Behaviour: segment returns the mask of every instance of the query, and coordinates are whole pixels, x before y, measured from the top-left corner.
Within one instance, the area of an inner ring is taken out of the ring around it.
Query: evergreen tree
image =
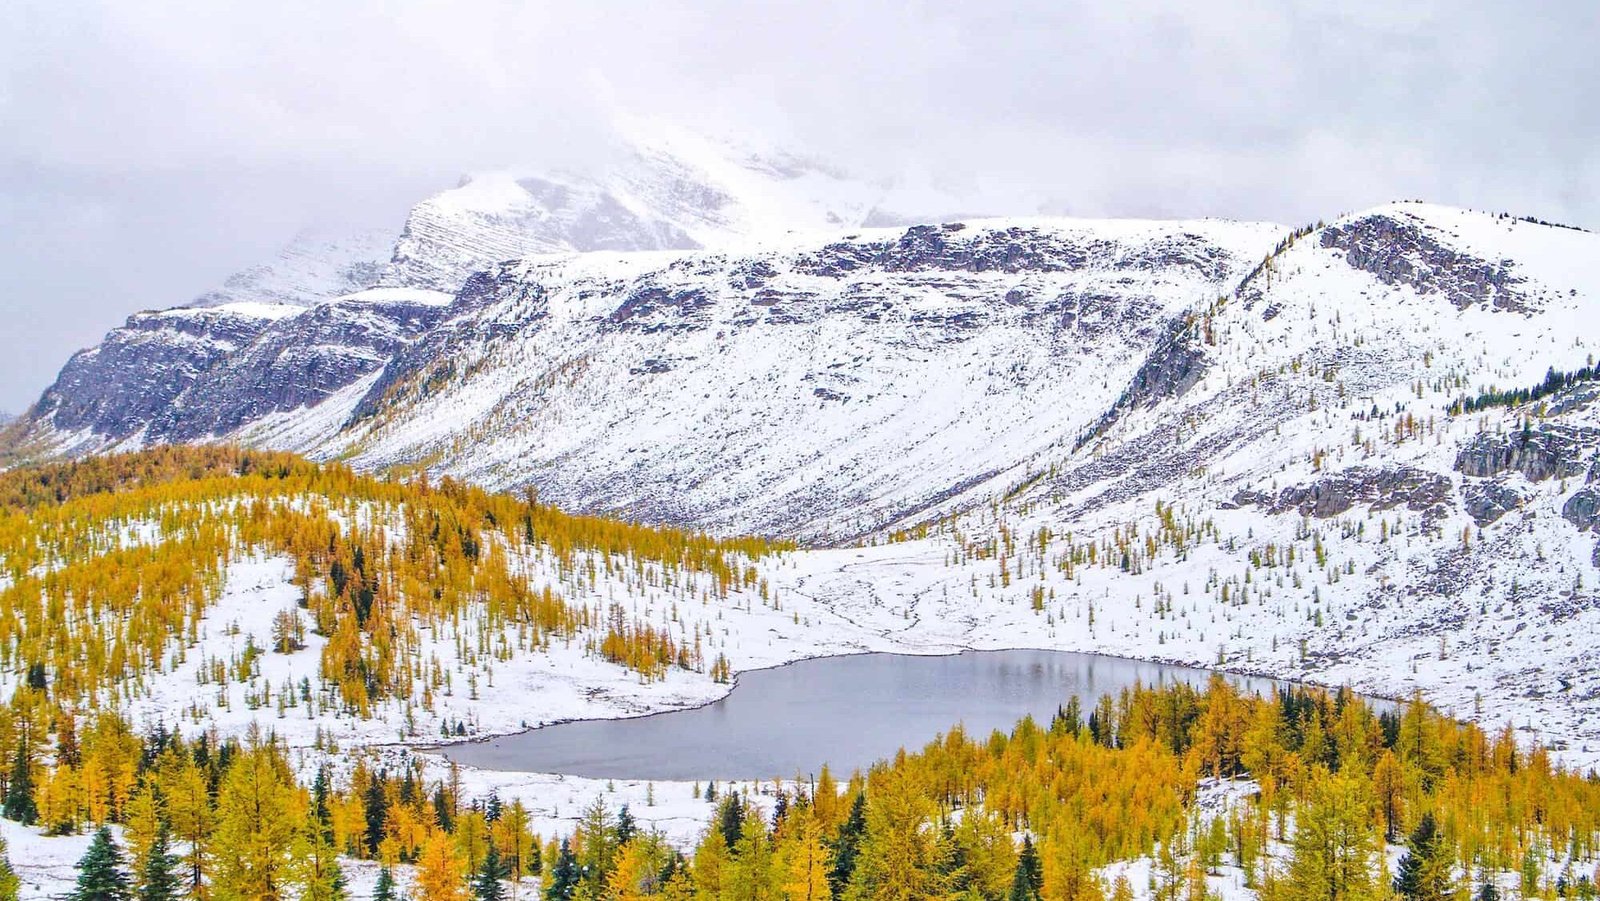
[[[779,789],[775,800],[772,818],[771,829],[775,833],[781,828],[789,808],[788,794]]]
[[[317,819],[326,824],[331,818],[331,814],[328,804],[330,792],[330,780],[329,767],[325,764],[318,768],[312,787],[312,813]]]
[[[1486,880],[1481,886],[1477,896],[1477,901],[1500,901],[1500,894],[1498,889],[1492,880]]]
[[[1424,814],[1409,838],[1407,851],[1400,861],[1393,884],[1396,893],[1408,901],[1443,901],[1453,895],[1454,887],[1451,873],[1452,855],[1445,846],[1434,816],[1431,812]]]
[[[833,847],[834,865],[829,877],[833,897],[840,899],[854,872],[861,839],[866,830],[866,800],[864,792],[858,792],[854,798],[850,815],[840,827]]]
[[[114,842],[109,827],[102,826],[96,833],[88,850],[78,863],[79,874],[75,890],[69,897],[73,901],[130,901],[131,897],[127,875],[123,869],[121,854]]]
[[[1030,836],[1025,836],[1023,846],[1018,858],[1008,901],[1038,901],[1043,887],[1043,872],[1041,862]]]
[[[139,869],[139,888],[137,892],[137,901],[176,901],[184,894],[178,869],[181,862],[178,857],[170,853],[170,835],[164,823],[158,830],[155,838],[146,852]]]
[[[724,799],[718,811],[717,818],[718,826],[727,847],[730,851],[735,848],[743,830],[743,823],[745,814],[744,807],[739,797],[735,795],[728,795]]]
[[[615,828],[616,842],[620,845],[625,845],[630,842],[637,832],[637,824],[629,809],[628,804],[623,804],[619,811]]]
[[[474,895],[478,901],[501,901],[505,897],[502,882],[508,875],[507,867],[503,864],[495,846],[491,843],[473,882]]]
[[[433,801],[435,816],[440,828],[448,832],[454,830],[455,810],[442,784],[436,788]]]
[[[572,901],[576,889],[581,879],[581,874],[577,858],[571,849],[569,840],[563,838],[556,861],[549,875],[549,882],[545,889],[545,901]]]
[[[396,892],[393,874],[389,867],[380,867],[375,887],[372,901],[397,901],[398,897]]]
[[[28,825],[37,821],[37,809],[35,804],[31,762],[26,740],[17,747],[7,787],[3,806],[0,810],[4,817]]]
[[[375,854],[384,837],[387,814],[387,800],[384,790],[384,773],[379,773],[370,783],[363,797],[364,818],[366,827],[365,840],[368,852]]]

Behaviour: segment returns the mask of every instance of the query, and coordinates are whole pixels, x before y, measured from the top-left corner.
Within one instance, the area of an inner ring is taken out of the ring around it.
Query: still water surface
[[[486,769],[554,773],[601,778],[666,780],[763,779],[813,774],[826,762],[839,777],[894,754],[898,748],[918,749],[959,722],[973,736],[987,736],[992,729],[1008,730],[1026,714],[1043,724],[1073,695],[1080,697],[1086,714],[1102,694],[1116,694],[1138,682],[1148,685],[1182,681],[1202,687],[1211,674],[1208,670],[1070,652],[1011,650],[936,656],[873,654],[812,659],[777,668],[742,673],[730,695],[703,707],[628,719],[578,721],[553,725],[510,736],[440,748],[440,753],[460,763]],[[1228,676],[1246,691],[1267,693],[1275,683],[1271,679]]]

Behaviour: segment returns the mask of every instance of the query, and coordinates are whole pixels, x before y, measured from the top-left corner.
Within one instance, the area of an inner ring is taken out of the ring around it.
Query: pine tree
[[[1311,802],[1297,813],[1293,852],[1283,901],[1370,901],[1377,893],[1372,874],[1373,842],[1373,821],[1355,777],[1340,773],[1327,778],[1313,789]]]
[[[931,802],[920,792],[909,774],[891,771],[880,789],[876,787],[866,812],[866,828],[860,843],[858,860],[844,896],[845,901],[907,901],[934,895],[937,887],[933,837],[925,827],[931,812]]]
[[[170,853],[170,836],[167,828],[162,824],[146,852],[139,869],[139,886],[136,897],[140,901],[176,901],[184,895],[178,869],[181,863],[178,857]]]
[[[253,739],[251,747],[236,756],[222,780],[217,797],[217,825],[214,837],[215,867],[214,884],[218,894],[260,898],[277,896],[304,807],[297,803],[297,788],[287,764],[274,744]]]
[[[1407,851],[1401,859],[1393,883],[1396,893],[1408,901],[1442,901],[1454,895],[1454,886],[1451,874],[1452,858],[1439,833],[1434,815],[1430,812],[1423,815],[1409,838]]]
[[[742,833],[745,814],[744,807],[739,797],[735,795],[728,795],[723,799],[717,814],[718,828],[729,850],[734,849]]]
[[[625,845],[631,841],[637,831],[637,824],[629,809],[628,804],[623,804],[619,811],[615,827],[616,840],[618,845]]]
[[[114,843],[109,827],[102,826],[96,833],[89,848],[78,864],[79,875],[74,892],[69,896],[72,901],[130,901],[131,895],[120,852]]]
[[[0,810],[4,817],[28,825],[37,821],[37,808],[35,804],[31,760],[24,740],[17,748],[8,782],[3,806]]]
[[[1023,846],[1018,858],[1008,901],[1038,901],[1043,887],[1043,871],[1040,859],[1030,836],[1025,836]]]
[[[380,868],[375,887],[372,901],[397,901],[397,897],[393,875],[389,867],[385,866]]]
[[[581,878],[581,874],[577,859],[571,849],[569,840],[563,838],[556,861],[549,874],[549,882],[545,889],[545,901],[571,901]]]
[[[289,881],[298,887],[300,901],[343,901],[347,896],[344,875],[338,861],[337,851],[330,840],[331,828],[314,815],[307,818],[294,840],[287,869]]]
[[[493,844],[491,844],[474,879],[473,892],[478,901],[501,901],[505,897],[502,882],[508,875],[507,869]]]
[[[383,773],[372,779],[363,797],[363,809],[366,828],[364,838],[368,852],[375,854],[384,837],[387,817],[387,800],[384,790]]]
[[[828,851],[822,840],[823,834],[821,825],[808,808],[801,807],[788,818],[789,828],[785,831],[789,836],[784,842],[780,854],[782,862],[781,875],[784,896],[795,901],[826,901],[831,897],[828,879],[831,867]]]
[[[858,792],[854,798],[849,816],[840,827],[833,846],[834,866],[829,875],[829,882],[833,897],[840,899],[854,872],[861,839],[866,830],[866,800],[864,792]]]

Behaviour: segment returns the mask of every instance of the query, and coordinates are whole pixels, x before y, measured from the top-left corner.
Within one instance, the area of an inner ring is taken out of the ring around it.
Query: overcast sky
[[[410,202],[455,183],[461,172],[502,166],[579,165],[594,156],[614,108],[760,137],[828,157],[867,177],[928,172],[1001,212],[1046,209],[1080,215],[1236,216],[1302,222],[1397,198],[1419,198],[1600,226],[1599,17],[1592,2],[1150,0],[927,3],[720,0],[556,3],[279,0],[264,3],[8,0],[0,49],[0,411],[29,405],[68,356],[138,309],[181,304],[238,269],[266,257],[304,225],[399,225]]]

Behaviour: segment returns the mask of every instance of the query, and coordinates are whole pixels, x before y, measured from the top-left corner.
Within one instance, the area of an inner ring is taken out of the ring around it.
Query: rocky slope
[[[305,308],[286,304],[237,303],[136,314],[97,346],[76,354],[30,412],[29,430],[15,437],[21,450],[50,453],[74,453],[216,438],[273,413],[300,411],[319,405],[327,396],[382,368],[397,350],[438,321],[449,295],[410,289],[372,289]]]
[[[439,328],[401,354],[361,400],[344,433],[317,448],[369,466],[419,462],[499,488],[531,485],[563,505],[712,527],[835,539],[901,519],[1077,433],[1116,396],[1146,350],[1183,311],[1231,287],[1282,234],[1278,227],[1218,222],[1169,223],[1000,220],[851,233],[831,240],[788,243],[756,252],[569,257],[505,264],[471,279]]]

